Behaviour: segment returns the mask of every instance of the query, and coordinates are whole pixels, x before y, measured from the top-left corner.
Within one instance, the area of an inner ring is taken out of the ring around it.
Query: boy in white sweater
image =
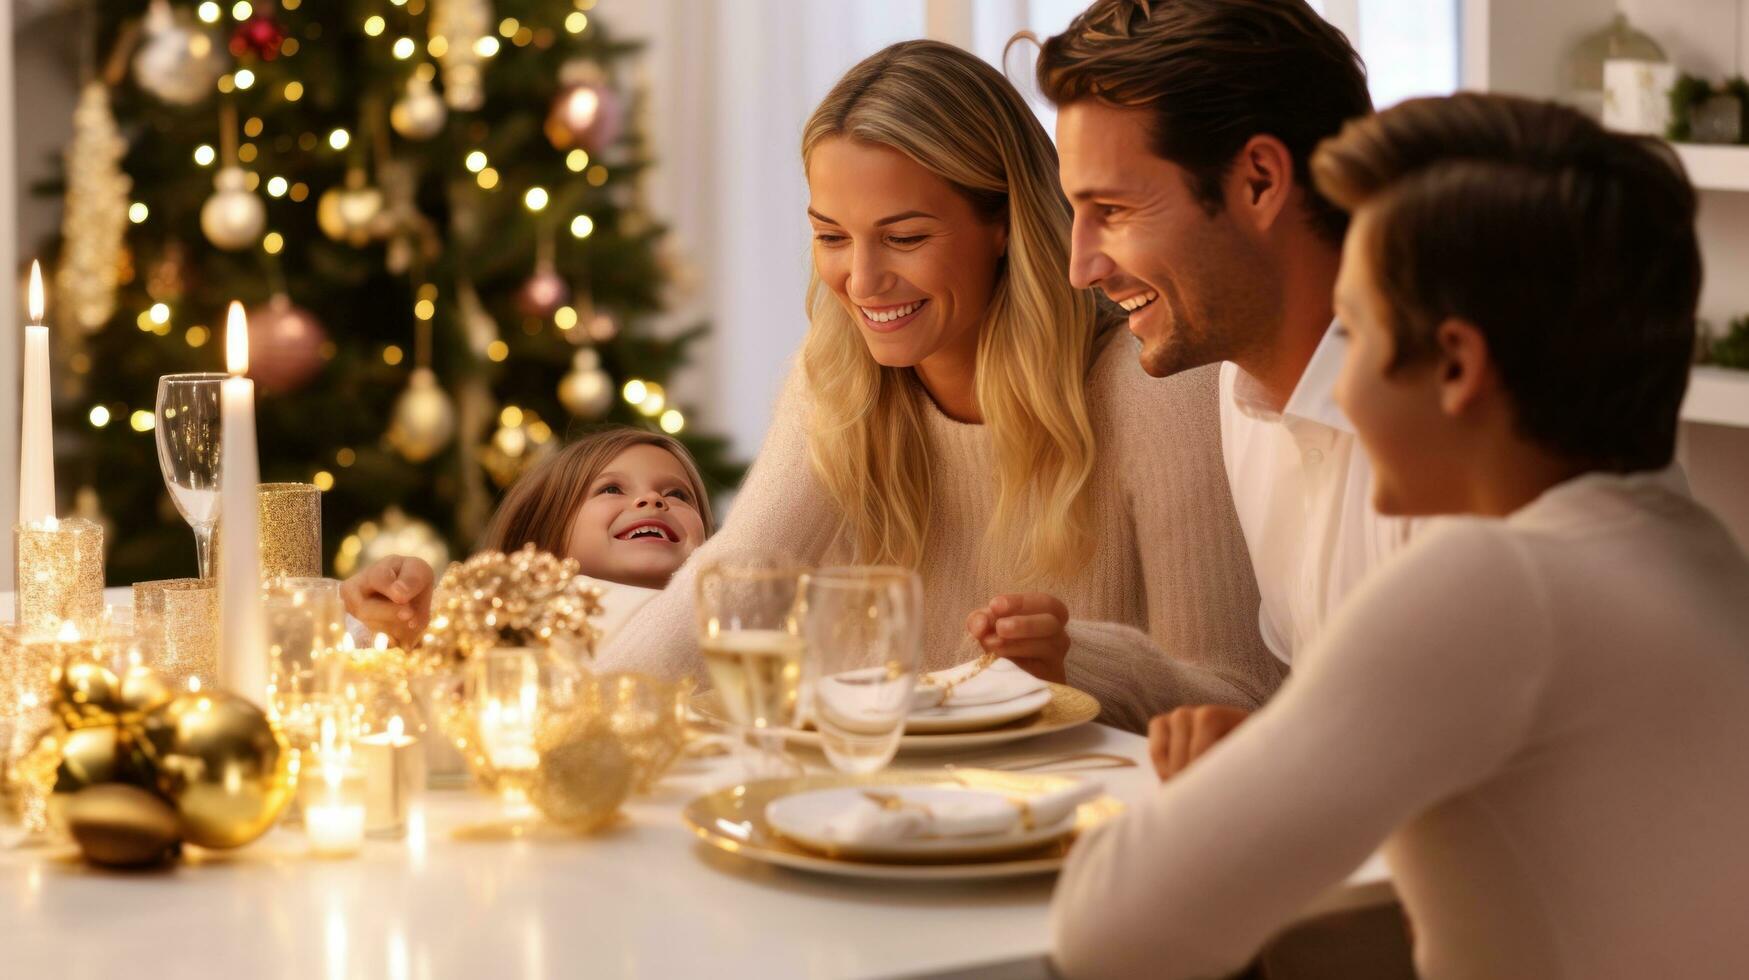
[[[1446,516],[1358,588],[1270,704],[1169,781],[1147,803],[1078,843],[1053,901],[1054,956],[1068,976],[1206,977],[1237,969],[1296,911],[1382,845],[1415,927],[1417,969],[1426,978],[1749,977],[1740,906],[1749,889],[1749,844],[1741,830],[1749,787],[1749,561],[1718,522],[1668,481],[1700,281],[1693,192],[1668,150],[1653,140],[1609,133],[1568,108],[1494,95],[1412,101],[1350,126],[1316,153],[1311,171],[1326,196],[1354,212],[1336,292],[1337,316],[1351,336],[1336,395],[1376,468],[1375,504],[1385,514]]]

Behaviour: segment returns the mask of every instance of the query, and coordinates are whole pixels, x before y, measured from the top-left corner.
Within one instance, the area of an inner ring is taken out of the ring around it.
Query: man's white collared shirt
[[[1280,659],[1291,664],[1295,653],[1309,644],[1364,575],[1407,541],[1410,521],[1378,515],[1372,504],[1372,468],[1348,421],[1335,403],[1334,390],[1347,343],[1333,328],[1326,331],[1287,404],[1277,410],[1257,381],[1230,362],[1221,365],[1220,410],[1224,459],[1235,505],[1261,592],[1260,627],[1265,642]]]

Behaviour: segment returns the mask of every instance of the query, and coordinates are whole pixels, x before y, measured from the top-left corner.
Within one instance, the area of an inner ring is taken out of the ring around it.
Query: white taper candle
[[[226,328],[227,367],[231,376],[222,383],[221,506],[220,552],[218,558],[220,617],[219,680],[224,688],[267,708],[269,668],[261,593],[257,489],[259,473],[254,412],[254,383],[244,376],[248,363],[247,321],[240,303],[231,303]]]
[[[19,524],[37,523],[55,518],[54,460],[51,403],[49,333],[43,322],[44,296],[40,264],[33,261],[29,289],[30,325],[26,326],[23,363],[18,508]]]

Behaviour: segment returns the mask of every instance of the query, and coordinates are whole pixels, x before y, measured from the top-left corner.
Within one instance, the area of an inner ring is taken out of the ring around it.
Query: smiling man
[[[1061,183],[1074,208],[1072,278],[1076,287],[1096,288],[1126,311],[1145,371],[1158,378],[1221,361],[1221,435],[1229,481],[1261,593],[1260,625],[1266,644],[1285,663],[1309,643],[1364,574],[1405,540],[1406,524],[1376,515],[1370,504],[1372,473],[1332,395],[1344,345],[1333,326],[1332,295],[1347,218],[1320,196],[1309,180],[1308,159],[1319,141],[1371,110],[1363,65],[1345,38],[1300,0],[1099,0],[1043,46],[1037,69],[1042,90],[1057,104]],[[1237,708],[1187,707],[1156,719],[1152,730],[1157,769],[1170,776],[1245,717]],[[1033,670],[1060,670],[1062,665],[1021,662]]]

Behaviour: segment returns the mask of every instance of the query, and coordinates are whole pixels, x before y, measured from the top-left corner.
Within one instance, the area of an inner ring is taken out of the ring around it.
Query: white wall
[[[23,321],[15,312],[19,309],[16,277],[0,273],[0,351],[0,526],[10,525],[16,514],[19,407],[18,370],[23,332],[14,325]],[[13,53],[13,10],[9,3],[0,3],[0,228],[15,228],[17,223],[16,197],[18,188],[15,140],[15,95]],[[13,236],[0,234],[0,271],[16,268],[17,243]],[[0,569],[0,591],[13,588],[14,562],[10,547]]]

